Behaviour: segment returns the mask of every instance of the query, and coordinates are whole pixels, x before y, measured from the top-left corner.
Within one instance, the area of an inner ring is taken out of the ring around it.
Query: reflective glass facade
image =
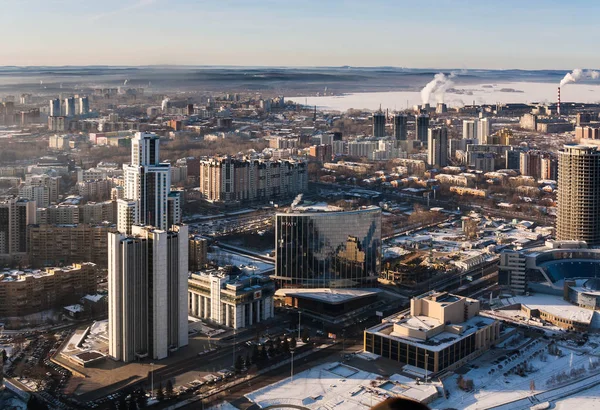
[[[376,285],[380,270],[381,240],[381,209],[376,207],[346,212],[313,212],[277,214],[276,219],[276,271],[275,278],[280,287],[301,287],[316,288],[339,287],[371,287]]]

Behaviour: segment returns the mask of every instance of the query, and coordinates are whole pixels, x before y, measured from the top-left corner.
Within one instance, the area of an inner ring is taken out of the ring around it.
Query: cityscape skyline
[[[99,4],[83,4],[70,0],[45,2],[30,0],[26,4],[1,1],[8,31],[20,32],[20,41],[5,44],[2,65],[154,65],[159,64],[194,65],[325,66],[370,66],[490,68],[567,69],[567,65],[592,67],[600,65],[600,58],[585,54],[595,43],[591,24],[579,19],[576,25],[572,23],[583,6],[589,14],[599,10],[599,5],[584,1],[571,2],[568,8],[561,2],[507,2],[490,11],[488,5],[440,1],[425,10],[416,4],[383,0],[372,3],[333,1],[318,5],[314,2],[293,5],[275,1],[251,1],[204,2],[145,0],[120,2],[110,1]],[[394,33],[400,36],[418,32],[420,41],[403,41],[391,52],[387,38]],[[39,38],[68,38],[70,47],[56,48]],[[524,41],[534,35],[545,37],[545,42]],[[449,36],[453,41],[438,41]],[[43,36],[52,31],[56,36]],[[129,43],[122,38],[134,38]]]

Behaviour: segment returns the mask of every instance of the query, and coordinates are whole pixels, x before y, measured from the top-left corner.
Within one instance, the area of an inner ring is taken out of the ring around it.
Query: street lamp
[[[424,358],[425,356],[425,383],[427,383],[428,377],[428,359],[429,355],[426,351]]]
[[[294,357],[294,353],[295,353],[294,349],[290,349],[291,355],[291,377],[291,383],[293,383],[293,373]]]
[[[298,339],[300,342],[301,338],[301,312],[302,311],[298,310],[299,319],[298,324]]]
[[[154,391],[153,376],[153,369],[154,363],[150,363],[151,369],[151,394],[150,396],[151,398],[154,397]]]

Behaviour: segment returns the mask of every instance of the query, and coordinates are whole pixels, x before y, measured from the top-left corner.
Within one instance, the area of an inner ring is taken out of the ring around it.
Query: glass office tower
[[[274,278],[280,287],[289,288],[376,287],[380,269],[381,241],[381,210],[377,206],[353,211],[284,213],[276,215],[276,272]]]

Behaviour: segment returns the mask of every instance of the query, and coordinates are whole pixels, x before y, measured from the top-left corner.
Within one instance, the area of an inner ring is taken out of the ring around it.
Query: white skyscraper
[[[157,360],[167,357],[170,351],[188,345],[188,227],[183,225],[175,225],[172,230],[166,231],[149,227],[133,226],[131,234],[109,233],[109,255],[108,278],[109,300],[109,353],[114,359],[126,362],[147,358]]]
[[[155,134],[138,132],[132,140],[131,159],[131,164],[123,166],[124,172],[124,200],[118,202],[119,216],[119,231],[126,233],[131,232],[131,224],[153,226],[158,229],[167,230],[171,224],[180,223],[181,215],[180,209],[169,209],[169,205],[179,207],[179,201],[169,201],[171,182],[170,163],[160,163],[159,148],[159,137]],[[133,205],[136,209],[132,210]]]
[[[491,133],[491,122],[489,118],[483,118],[479,120],[477,135],[477,139],[478,138],[481,144],[488,144],[488,137]]]
[[[463,120],[463,139],[477,139],[478,137],[478,121],[477,119],[473,119],[471,120]]]

